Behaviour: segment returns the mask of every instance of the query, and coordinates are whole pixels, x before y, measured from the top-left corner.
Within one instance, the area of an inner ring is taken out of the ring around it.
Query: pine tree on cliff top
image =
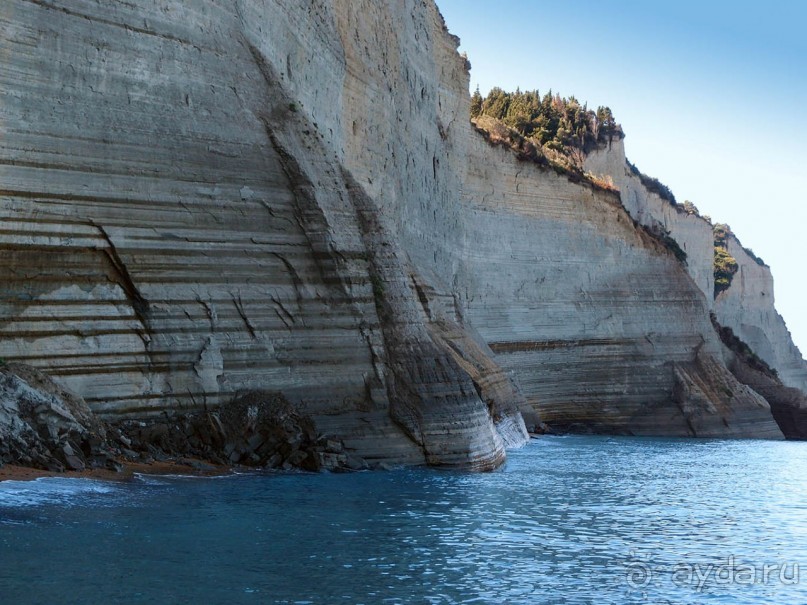
[[[472,118],[477,118],[482,112],[483,98],[480,92],[479,86],[478,85],[475,91],[472,96],[471,101],[470,113]]]

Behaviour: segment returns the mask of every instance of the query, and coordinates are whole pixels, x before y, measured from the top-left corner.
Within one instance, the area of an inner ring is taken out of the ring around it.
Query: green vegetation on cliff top
[[[551,168],[577,182],[587,182],[596,188],[614,192],[618,191],[610,177],[602,177],[586,173],[583,166],[586,154],[600,145],[608,144],[612,140],[623,136],[621,127],[617,124],[610,109],[606,107],[599,107],[596,112],[581,104],[573,97],[565,98],[550,91],[542,97],[537,90],[533,91],[510,93],[495,87],[485,98],[476,90],[471,99],[471,118],[474,125],[492,143],[505,145],[515,150],[521,160],[528,160]]]
[[[471,98],[471,117],[475,118],[484,115],[500,120],[507,126],[544,147],[567,154],[576,149],[586,153],[594,149],[598,144],[607,142],[614,137],[623,137],[622,129],[616,122],[609,107],[599,107],[595,112],[580,104],[575,97],[564,98],[550,90],[542,98],[538,90],[533,91],[509,93],[499,88],[493,88],[484,100],[478,89]]]
[[[730,255],[728,251],[728,238],[732,233],[730,227],[725,224],[718,224],[714,226],[714,293],[715,299],[722,292],[729,289],[735,275],[740,268],[735,258]]]
[[[599,189],[619,193],[610,175],[594,175],[583,170],[586,155],[597,148],[608,144],[615,138],[624,138],[623,130],[616,121],[610,108],[602,106],[593,111],[572,96],[568,98],[549,92],[541,96],[538,90],[522,92],[518,88],[513,94],[496,87],[484,98],[478,89],[472,94],[470,111],[472,123],[491,143],[507,145],[518,154],[519,159],[532,161],[566,175],[574,182],[584,181]],[[739,264],[728,252],[728,237],[734,236],[727,224],[714,225],[714,255],[715,297],[729,288]],[[648,191],[657,195],[682,213],[697,216],[712,225],[711,217],[700,214],[696,205],[688,200],[679,205],[672,191],[657,179],[645,175],[634,164],[627,162],[628,167]],[[661,229],[653,230],[645,229],[672,251],[681,262],[686,263],[687,256],[668,231]],[[758,264],[764,266],[764,262],[748,248],[742,248]]]
[[[767,266],[765,262],[750,249],[742,246],[736,236],[727,224],[718,224],[714,226],[714,269],[715,285],[714,294],[715,298],[722,292],[726,290],[730,287],[734,277],[739,270],[739,264],[735,258],[728,253],[728,243],[730,238],[733,238],[738,245],[760,266]]]

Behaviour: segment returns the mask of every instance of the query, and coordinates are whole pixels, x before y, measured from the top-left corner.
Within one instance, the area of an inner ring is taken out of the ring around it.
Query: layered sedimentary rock
[[[742,384],[746,385],[765,398],[769,404],[773,415],[786,438],[803,440],[807,439],[807,394],[799,389],[786,386],[776,371],[765,362],[741,339],[736,335],[732,329],[718,324],[716,315],[712,315],[712,319],[724,345],[724,359],[732,373]]]
[[[709,222],[694,214],[689,213],[665,200],[657,193],[648,190],[637,175],[631,170],[626,159],[624,138],[613,138],[608,144],[588,154],[585,160],[585,168],[593,174],[611,176],[619,189],[622,202],[632,218],[640,224],[652,229],[658,229],[671,235],[687,255],[686,269],[704,294],[710,307],[714,289],[714,240],[713,229]]]
[[[394,241],[370,242],[362,229],[379,206],[395,207],[393,195],[376,197],[359,210],[342,171],[361,164],[344,131],[384,138],[369,125],[351,125],[348,114],[359,109],[350,97],[380,86],[388,99],[403,92],[390,90],[383,74],[394,62],[381,45],[399,52],[397,83],[411,79],[418,92],[397,116],[411,121],[419,104],[436,99],[439,77],[433,44],[415,45],[416,36],[451,46],[435,8],[358,6],[354,3],[169,2],[104,5],[80,1],[30,3],[16,0],[2,5],[4,58],[11,68],[3,72],[2,220],[4,224],[2,357],[44,368],[106,418],[147,416],[166,411],[188,413],[221,405],[241,390],[268,389],[281,392],[323,428],[347,437],[350,448],[393,461],[492,467],[503,460],[503,444],[492,413],[449,350],[435,341],[414,289],[405,254],[387,253]],[[366,80],[346,41],[359,48],[374,36],[373,52],[361,51],[376,71]],[[367,15],[387,18],[387,36],[356,20]],[[419,169],[433,181],[436,160],[418,156]],[[394,129],[397,123],[383,104],[374,119]],[[398,41],[391,24],[405,16],[410,27]],[[403,156],[412,178],[398,180],[410,189],[424,190]],[[441,140],[435,123],[412,122]],[[371,277],[382,280],[384,292],[375,291]]]
[[[800,351],[793,341],[782,316],[776,311],[774,285],[770,267],[752,257],[733,235],[728,240],[728,251],[738,262],[738,271],[727,290],[719,294],[715,301],[715,312],[721,324],[729,327],[776,371],[785,385],[807,392],[807,366]]]
[[[527,400],[550,426],[634,434],[780,436],[765,402],[757,395],[739,387],[721,362],[721,344],[709,320],[709,306],[705,297],[672,253],[632,221],[616,195],[569,183],[566,177],[517,159],[505,148],[491,149],[480,137],[469,147],[469,169],[464,191],[468,212],[467,264],[463,276],[466,317],[486,339],[503,366],[515,372]]]
[[[772,275],[769,267],[743,247],[734,235],[728,236],[728,252],[738,262],[738,271],[727,290],[714,297],[714,244],[713,225],[706,219],[690,213],[648,190],[626,162],[624,139],[615,139],[607,146],[593,152],[585,160],[586,169],[595,174],[610,175],[620,189],[623,202],[633,218],[641,224],[668,232],[687,254],[686,269],[704,293],[722,325],[730,328],[779,374],[786,385],[807,391],[807,363],[794,343],[783,319],[776,310]]]
[[[711,244],[711,233],[669,227],[690,255],[689,271],[633,221],[650,202],[624,185],[622,200],[518,159],[508,150],[491,148],[469,125],[468,67],[432,1],[321,0],[305,2],[219,0],[100,3],[88,0],[6,0],[0,7],[0,201],[0,358],[34,365],[83,398],[94,412],[111,421],[209,413],[246,391],[279,393],[322,438],[334,437],[351,453],[367,459],[491,469],[503,461],[505,448],[526,441],[525,414],[531,425],[641,434],[781,437],[764,399],[737,384],[722,361],[723,348],[711,324],[711,265],[692,252]],[[731,311],[742,325],[745,306]]]

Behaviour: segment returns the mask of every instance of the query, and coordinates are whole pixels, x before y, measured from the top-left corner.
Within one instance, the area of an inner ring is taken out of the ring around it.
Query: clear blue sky
[[[471,86],[485,93],[492,87],[548,90],[574,96],[591,107],[609,105],[626,132],[627,157],[643,171],[670,186],[679,201],[690,200],[716,221],[729,223],[744,245],[751,248],[773,268],[777,305],[803,354],[807,354],[807,269],[807,115],[807,1],[646,1],[614,0],[607,2],[580,0],[573,3],[539,0],[437,0],[450,31],[459,36],[472,64]]]

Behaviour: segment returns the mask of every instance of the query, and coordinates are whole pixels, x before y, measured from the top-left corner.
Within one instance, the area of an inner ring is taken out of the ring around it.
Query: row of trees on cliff
[[[538,90],[522,92],[518,89],[512,94],[497,87],[492,89],[486,97],[482,96],[478,87],[472,97],[471,106],[471,117],[489,116],[501,121],[525,138],[533,139],[543,147],[560,151],[575,149],[587,153],[599,143],[606,142],[613,137],[622,135],[622,129],[616,122],[609,107],[598,107],[595,113],[573,96],[565,98],[550,91],[541,97]]]
[[[496,86],[483,98],[478,87],[471,98],[471,118],[477,130],[483,133],[489,142],[508,145],[517,153],[519,159],[532,161],[544,166],[549,166],[573,179],[587,181],[599,189],[619,192],[610,176],[587,173],[584,167],[585,156],[597,146],[624,135],[610,108],[601,106],[593,111],[573,97],[565,98],[550,91],[541,97],[538,90],[522,92],[519,88],[512,94]],[[738,261],[728,252],[728,238],[733,235],[728,225],[714,224],[714,297],[728,289],[739,268]],[[700,214],[695,204],[689,201],[679,204],[669,187],[657,180],[642,173],[634,164],[627,162],[627,166],[649,192],[654,193],[681,212],[700,217],[712,224],[711,218]],[[669,232],[660,226],[643,228],[673,252],[682,263],[687,262],[687,254]],[[764,267],[764,262],[749,249],[744,248],[751,258]]]

